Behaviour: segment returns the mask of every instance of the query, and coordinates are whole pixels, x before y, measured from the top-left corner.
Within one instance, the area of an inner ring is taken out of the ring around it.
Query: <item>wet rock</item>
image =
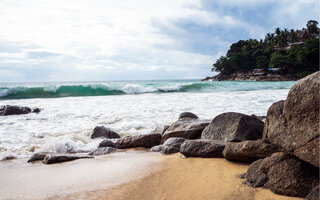
[[[198,119],[199,117],[193,113],[189,112],[184,112],[179,115],[179,119],[185,118]]]
[[[262,134],[264,125],[264,123],[256,117],[243,114],[239,113],[230,112],[217,115],[212,121],[202,132],[201,139],[215,140],[219,140],[227,142],[239,142],[245,140],[254,140],[262,138]]]
[[[180,151],[180,147],[182,144],[186,139],[184,138],[169,138],[164,144],[155,146],[151,148],[151,151],[158,152],[160,152],[164,154],[169,154],[176,153]]]
[[[156,127],[152,133],[154,134],[158,134],[163,135],[165,132],[170,126],[169,125],[165,125],[161,127]]]
[[[39,161],[42,160],[40,161],[44,160],[45,156],[49,153],[45,152],[40,152],[42,153],[37,153],[33,154],[29,160],[26,162],[30,162]]]
[[[271,144],[270,143],[267,139],[262,139],[264,140],[249,140],[237,143],[233,143],[227,144],[223,152],[223,156],[228,160],[238,161],[243,162],[251,162],[264,158],[271,156],[274,153],[279,152],[283,149],[281,147]]]
[[[91,137],[92,139],[100,137],[107,138],[120,138],[120,136],[115,132],[110,129],[103,126],[98,126],[94,128],[92,132]]]
[[[106,147],[110,145],[110,147],[119,148],[117,149],[134,148],[139,147],[150,148],[154,146],[159,145],[161,141],[161,135],[159,134],[144,134],[146,135],[141,135],[127,136],[122,138],[116,139],[114,139],[113,144],[107,140],[102,141],[99,145],[99,147]]]
[[[213,158],[221,158],[223,157],[222,153],[227,143],[225,142],[219,141],[205,140],[200,139],[196,140],[187,140],[183,143],[182,144],[180,148],[180,153],[187,157],[194,157]]]
[[[319,159],[319,153],[308,154],[312,151],[316,152],[316,150],[312,150],[310,146],[315,145],[314,139],[319,137],[319,104],[320,72],[315,73],[297,81],[290,90],[286,100],[282,103],[278,103],[278,105],[271,106],[267,114],[267,126],[264,131],[264,137],[269,138],[271,143],[282,146],[286,152],[293,153],[299,158],[303,160],[307,157],[306,161],[318,167],[319,167],[319,162],[313,162],[311,161]],[[296,151],[295,150],[300,148],[304,148],[304,150]]]
[[[262,187],[269,189],[274,193],[283,195],[299,197],[305,197],[318,183],[319,179],[319,175],[318,168],[312,165],[302,161],[291,155],[286,154],[282,153],[276,153],[270,157],[263,159],[258,160],[251,164],[248,169],[246,173],[246,184],[253,187]]]
[[[319,141],[319,137],[317,137],[299,148],[295,149],[294,151],[294,155],[298,157],[302,160],[311,164],[319,167],[320,160],[319,159],[319,148],[320,150]]]
[[[314,187],[310,193],[306,196],[305,200],[318,200],[320,199],[319,194],[319,184],[318,186]]]
[[[13,115],[27,114],[33,112],[37,113],[41,111],[39,110],[41,109],[37,108],[32,109],[28,107],[23,107],[17,106],[5,105],[7,106],[2,106],[0,109],[0,116]]]
[[[113,152],[118,149],[111,147],[100,147],[94,150],[89,153],[90,156],[95,156],[108,154]]]
[[[208,120],[201,120],[187,117],[185,118],[181,118],[177,121],[172,124],[165,132],[162,137],[162,143],[164,143],[168,138],[175,137],[180,137],[188,139],[196,139],[200,137],[202,132],[204,129],[211,122]]]
[[[43,162],[45,164],[50,164],[64,162],[71,161],[79,159],[91,158],[95,158],[91,156],[83,156],[67,155],[57,155],[47,154],[44,159]]]
[[[2,161],[6,161],[9,160],[16,159],[16,157],[12,155],[9,155],[4,157],[0,160]]]

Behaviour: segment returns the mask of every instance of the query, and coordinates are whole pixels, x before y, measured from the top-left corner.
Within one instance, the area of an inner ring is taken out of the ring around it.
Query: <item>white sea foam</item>
[[[39,114],[33,113],[25,115],[1,116],[0,137],[0,157],[2,158],[8,155],[19,157],[28,157],[34,152],[47,151],[60,153],[89,151],[96,148],[102,139],[90,139],[90,133],[95,126],[106,126],[116,131],[121,135],[142,134],[150,133],[155,127],[174,122],[178,117],[181,112],[190,111],[202,118],[211,119],[221,113],[229,111],[260,115],[265,115],[269,107],[272,103],[286,98],[289,89],[262,90],[242,91],[227,91],[204,93],[194,93],[190,92],[178,93],[146,93],[148,91],[154,92],[156,88],[147,86],[143,87],[136,84],[127,84],[122,88],[128,93],[134,93],[130,95],[118,95],[87,97],[68,97],[64,98],[5,100],[0,101],[2,105],[8,104],[43,108]],[[172,84],[172,86],[158,86],[158,89],[167,90],[173,90],[182,86],[179,84]],[[145,93],[144,94],[134,95],[137,93]]]

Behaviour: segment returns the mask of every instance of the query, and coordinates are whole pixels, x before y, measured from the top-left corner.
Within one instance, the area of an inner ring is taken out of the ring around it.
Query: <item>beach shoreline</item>
[[[0,166],[2,172],[0,176],[1,183],[0,192],[1,194],[0,199],[196,199],[244,199],[301,199],[298,198],[282,196],[274,194],[270,191],[259,188],[255,189],[243,184],[244,180],[238,177],[240,174],[245,173],[249,165],[235,162],[230,162],[222,158],[209,159],[197,158],[183,158],[180,153],[164,156],[159,153],[154,153],[141,149],[131,149],[124,152],[114,153],[92,159],[86,159],[54,165],[30,164],[21,165],[22,160],[16,161],[2,162]]]

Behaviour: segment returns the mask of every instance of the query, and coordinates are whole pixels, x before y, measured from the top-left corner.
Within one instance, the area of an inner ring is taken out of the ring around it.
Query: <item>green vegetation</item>
[[[226,74],[230,74],[238,72],[249,72],[255,69],[262,69],[260,71],[269,72],[269,68],[278,69],[272,73],[287,74],[291,74],[298,77],[302,77],[319,70],[319,34],[318,21],[311,20],[307,22],[306,28],[299,30],[287,29],[281,30],[280,28],[276,28],[275,32],[266,34],[265,39],[259,41],[255,39],[241,40],[231,45],[230,48],[225,56],[221,56],[212,67],[212,71],[217,71]]]

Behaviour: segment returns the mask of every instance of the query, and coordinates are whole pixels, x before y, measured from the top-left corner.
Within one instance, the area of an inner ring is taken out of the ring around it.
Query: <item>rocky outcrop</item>
[[[45,152],[39,152],[41,153],[36,153],[31,156],[31,157],[27,162],[41,161],[44,160],[45,156],[49,153]]]
[[[195,139],[200,138],[201,134],[205,127],[209,125],[210,121],[208,120],[201,120],[194,117],[191,118],[192,115],[188,114],[184,114],[182,113],[179,119],[170,126],[165,132],[162,137],[162,143],[164,143],[168,138],[175,137],[180,137],[188,139]]]
[[[124,138],[115,139],[112,141],[107,139],[107,140],[102,141],[99,145],[99,147],[112,147],[120,149],[131,148],[142,147],[146,148],[150,148],[154,146],[159,145],[161,141],[161,135],[159,134],[147,134],[143,135],[137,135],[122,137]]]
[[[120,136],[115,132],[110,129],[103,126],[98,126],[94,128],[90,137],[93,139],[96,138],[100,137],[107,138],[120,138]]]
[[[226,145],[224,150],[223,153],[224,158],[228,160],[244,162],[251,162],[255,161],[259,159],[265,158],[270,156],[274,153],[281,151],[282,149],[281,147],[271,144],[268,140],[264,139],[265,140],[255,140],[257,141],[250,140],[237,143],[231,143]]]
[[[317,72],[296,82],[290,90],[286,100],[283,102],[279,102],[272,105],[268,111],[267,116],[266,126],[264,130],[264,137],[269,138],[271,143],[282,146],[286,152],[294,154],[299,158],[316,166],[319,167],[319,149],[311,148],[317,146],[319,148],[318,142],[319,134],[319,104],[320,72]]]
[[[91,158],[95,158],[91,156],[84,156],[68,155],[57,155],[47,154],[43,160],[43,163],[46,164],[50,164],[64,162],[71,161],[79,159]]]
[[[212,158],[221,158],[223,157],[222,153],[227,143],[225,142],[218,141],[204,140],[187,140],[181,145],[180,149],[180,153],[187,157],[193,157]]]
[[[41,109],[37,108],[32,109],[28,107],[23,107],[17,106],[5,105],[7,106],[2,106],[0,109],[0,116],[13,115],[27,114],[32,112],[35,113],[39,113]]]
[[[303,197],[307,196],[314,187],[319,184],[319,175],[318,168],[314,166],[302,161],[291,155],[283,153],[276,153],[270,157],[263,159],[258,160],[251,164],[248,169],[246,175],[246,184],[253,187],[262,187],[269,189],[274,193],[283,195],[299,197]]]
[[[182,144],[186,139],[184,138],[177,138],[173,137],[166,140],[164,144],[155,146],[150,149],[152,151],[156,152],[160,152],[164,154],[169,154],[176,153],[180,151],[180,148]]]
[[[310,193],[309,193],[305,199],[306,200],[319,200],[320,198],[319,192],[320,190],[319,185],[315,187],[314,187]]]
[[[299,79],[293,75],[288,75],[268,74],[261,74],[259,75],[249,72],[247,73],[241,73],[225,74],[221,73],[215,76],[211,77],[207,77],[204,79],[201,80],[204,81],[237,81],[241,80],[250,81],[294,81]]]
[[[89,153],[90,156],[95,156],[108,154],[113,152],[118,149],[111,147],[100,147],[94,150]]]
[[[202,131],[201,139],[215,140],[219,140],[227,142],[239,142],[245,140],[254,140],[262,138],[264,123],[255,116],[251,116],[239,113],[231,112],[227,112],[229,113],[224,113],[219,115],[215,117],[207,127]]]

